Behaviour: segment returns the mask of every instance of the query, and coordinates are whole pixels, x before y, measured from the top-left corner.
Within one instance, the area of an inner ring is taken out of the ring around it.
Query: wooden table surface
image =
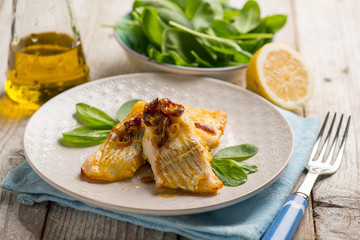
[[[260,4],[263,16],[276,13],[287,14],[288,21],[285,27],[276,37],[275,41],[284,43],[297,49],[304,57],[312,69],[315,81],[315,91],[311,102],[304,108],[295,112],[301,116],[318,116],[323,118],[328,110],[352,115],[353,119],[344,160],[338,172],[329,177],[320,178],[314,187],[307,211],[293,239],[360,239],[360,158],[357,144],[360,138],[356,133],[360,128],[360,59],[360,0],[304,0],[300,1],[288,0],[275,0],[271,1],[261,0]],[[0,239],[170,239],[186,239],[173,233],[160,232],[102,216],[63,207],[51,202],[46,202],[30,206],[19,204],[15,194],[0,189]],[[132,1],[118,0],[73,0],[74,7],[85,53],[92,80],[115,75],[137,72],[136,68],[130,64],[114,38],[112,29],[102,27],[102,24],[113,24],[118,17],[131,9]],[[29,117],[18,117],[15,109],[10,109],[12,117],[6,117],[0,114],[0,182],[9,171],[25,160],[23,153],[23,133]],[[5,99],[4,86],[11,21],[11,0],[0,0],[0,98]],[[234,7],[241,7],[245,1],[229,1]]]

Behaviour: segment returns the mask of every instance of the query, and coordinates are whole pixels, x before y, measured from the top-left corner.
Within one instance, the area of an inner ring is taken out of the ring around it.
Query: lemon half
[[[295,110],[305,105],[312,97],[314,85],[313,78],[311,70],[301,55],[295,50],[283,44],[275,43],[270,43],[265,45],[257,51],[248,64],[247,75],[247,88],[252,91],[262,96],[276,105],[289,110]]]

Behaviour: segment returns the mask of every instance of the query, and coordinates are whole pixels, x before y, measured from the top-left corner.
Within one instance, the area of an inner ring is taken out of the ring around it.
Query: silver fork
[[[272,224],[263,237],[262,240],[275,239],[277,240],[282,239],[291,239],[298,226],[307,206],[307,201],[314,184],[319,175],[332,174],[337,171],[341,163],[343,156],[349,129],[351,116],[348,117],[342,140],[338,149],[336,157],[332,164],[333,156],[339,139],[340,131],[344,115],[342,114],[333,140],[329,151],[324,161],[324,156],[328,145],[336,117],[336,112],[334,115],[329,129],[323,144],[320,149],[320,153],[316,155],[319,149],[320,142],[321,142],[330,113],[328,112],[320,130],[306,167],[309,170],[303,182],[296,192],[290,196],[275,219]]]

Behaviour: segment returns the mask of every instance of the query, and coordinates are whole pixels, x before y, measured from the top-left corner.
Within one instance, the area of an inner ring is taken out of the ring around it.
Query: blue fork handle
[[[275,219],[270,227],[262,238],[264,240],[277,239],[275,240],[287,239],[291,239],[297,228],[308,204],[307,202],[307,198],[301,195],[299,195],[295,194],[291,195],[287,201],[283,206],[281,210]]]

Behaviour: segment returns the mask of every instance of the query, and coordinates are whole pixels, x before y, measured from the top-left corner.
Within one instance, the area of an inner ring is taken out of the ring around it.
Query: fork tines
[[[319,146],[322,140],[325,129],[329,118],[330,112],[328,112],[325,118],[318,135],[311,154],[310,161],[315,161],[319,160],[322,161],[327,150],[327,148],[336,119],[337,113],[334,113],[332,120],[325,139],[320,149],[320,152],[315,159],[315,156],[319,149]],[[348,134],[350,124],[351,116],[348,116],[347,122],[345,128],[343,135],[337,154],[336,158],[334,162],[334,166],[338,167],[340,164],[343,155],[346,142]],[[328,154],[326,158],[325,163],[330,164],[333,158],[334,153],[338,142],[344,116],[342,113],[337,127],[337,129],[334,137]]]

